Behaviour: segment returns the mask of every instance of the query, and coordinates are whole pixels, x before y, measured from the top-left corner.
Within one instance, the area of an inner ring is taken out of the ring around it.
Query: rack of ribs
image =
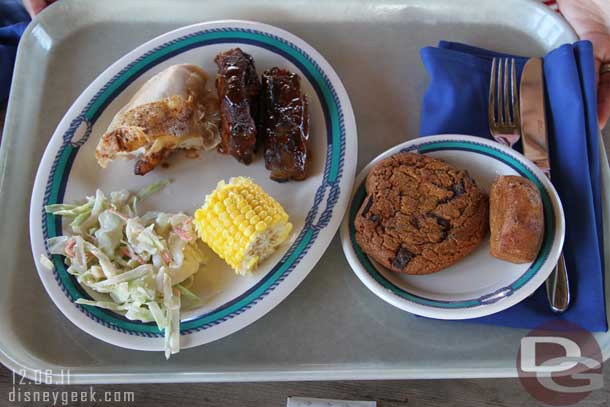
[[[275,67],[264,72],[262,78],[260,131],[264,149],[265,167],[271,171],[271,179],[280,182],[291,180],[302,180],[306,178],[306,169],[310,156],[308,149],[309,127],[308,102],[306,96],[301,92],[300,77],[296,74],[286,70]]]
[[[220,102],[221,126],[221,142],[219,146],[219,152],[232,155],[239,161],[249,165],[252,161],[256,149],[257,131],[256,122],[258,118],[258,99],[261,86],[256,71],[253,58],[237,48],[216,55],[215,61],[218,66],[218,75],[216,81],[216,86]]]

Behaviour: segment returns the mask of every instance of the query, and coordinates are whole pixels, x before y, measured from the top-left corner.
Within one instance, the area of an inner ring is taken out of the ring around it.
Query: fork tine
[[[520,126],[520,110],[518,92],[517,76],[516,71],[515,60],[513,57],[511,60],[511,82],[512,110],[513,124],[519,128]]]
[[[512,121],[510,113],[511,108],[511,104],[509,104],[509,80],[512,80],[512,78],[509,74],[508,67],[508,58],[504,58],[503,63],[504,61],[503,72],[503,97],[504,119],[504,124],[508,126],[508,125],[512,125]]]
[[[497,92],[496,99],[497,125],[501,126],[505,125],[504,124],[503,105],[503,90],[502,85],[503,81],[502,60],[503,59],[499,58],[497,63],[496,94]]]
[[[488,121],[492,127],[496,125],[495,112],[495,90],[497,77],[496,76],[497,63],[497,59],[493,57],[492,62],[490,78],[489,96],[488,111]]]
[[[519,111],[518,88],[516,69],[516,62],[514,58],[497,58],[493,58],[490,77],[489,102],[488,115],[490,129],[490,133],[496,141],[509,147],[513,147],[520,137],[520,122]]]

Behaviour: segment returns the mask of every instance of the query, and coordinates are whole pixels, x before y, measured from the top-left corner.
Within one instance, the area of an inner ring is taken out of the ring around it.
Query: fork
[[[493,58],[492,62],[489,97],[488,119],[491,133],[494,139],[498,142],[511,148],[518,142],[521,136],[520,131],[520,117],[519,102],[517,90],[517,78],[514,58]],[[509,59],[510,61],[510,75],[509,72]]]
[[[515,59],[511,58],[493,58],[490,79],[488,118],[490,131],[494,139],[498,142],[511,148],[518,142],[521,137],[519,97],[518,99]],[[565,311],[570,301],[569,292],[565,293],[560,292],[567,289],[567,282],[565,278],[565,262],[562,254],[554,272],[558,277],[553,279],[549,278],[546,283],[547,294],[552,312],[559,313]],[[564,269],[563,273],[558,272],[557,269]],[[563,284],[558,280],[563,276]],[[509,59],[510,59],[510,77],[509,74]],[[510,101],[509,98],[509,88],[510,90]]]

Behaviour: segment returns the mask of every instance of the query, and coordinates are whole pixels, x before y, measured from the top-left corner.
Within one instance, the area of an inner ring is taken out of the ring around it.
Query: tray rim
[[[386,380],[409,379],[470,378],[512,378],[517,377],[516,369],[503,367],[435,368],[423,370],[418,368],[398,367],[368,367],[368,365],[346,364],[341,368],[332,367],[324,365],[314,369],[296,365],[294,369],[289,369],[238,371],[227,370],[204,373],[198,371],[163,373],[93,373],[83,372],[79,369],[71,369],[71,384],[149,383],[227,382],[280,381],[347,380]],[[0,348],[0,362],[12,371],[29,379],[34,379],[41,369],[48,368],[52,370],[51,377],[60,378],[61,374],[57,373],[62,366],[52,365],[37,367],[28,366],[25,361],[17,359]],[[17,116],[15,103],[8,103],[3,134],[3,142],[0,151],[0,164],[6,161],[8,154],[7,141],[17,126]],[[559,15],[535,0],[512,0],[517,3],[527,3],[528,7],[536,8],[554,21],[573,41],[577,40],[575,33]],[[30,39],[39,19],[58,18],[60,11],[69,0],[64,1],[48,8],[27,27],[22,39]],[[14,83],[20,83],[25,79],[22,66],[26,64],[29,50],[21,46],[18,49],[13,78]],[[610,357],[610,332],[595,334],[596,338],[602,335],[607,336],[605,343],[600,342],[604,361]],[[610,169],[605,158],[601,169],[610,177]],[[606,155],[604,144],[600,143],[600,153],[604,159]],[[18,86],[13,86],[10,96],[16,95]],[[0,165],[0,186],[4,175]],[[73,0],[71,4],[81,3]]]

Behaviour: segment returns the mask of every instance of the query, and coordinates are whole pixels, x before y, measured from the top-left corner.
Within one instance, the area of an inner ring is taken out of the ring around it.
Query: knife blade
[[[521,129],[523,149],[524,155],[540,168],[545,174],[550,177],[550,163],[548,149],[547,129],[545,117],[544,90],[542,63],[541,58],[530,58],[523,69],[520,86]]]
[[[550,180],[550,168],[551,170],[548,148],[548,140],[545,111],[543,61],[539,58],[530,58],[523,69],[520,86],[520,98],[521,137],[524,155],[540,168]],[[556,266],[546,281],[546,293],[551,310],[558,313],[564,312],[569,307],[570,299],[569,282],[564,257],[562,253]]]

